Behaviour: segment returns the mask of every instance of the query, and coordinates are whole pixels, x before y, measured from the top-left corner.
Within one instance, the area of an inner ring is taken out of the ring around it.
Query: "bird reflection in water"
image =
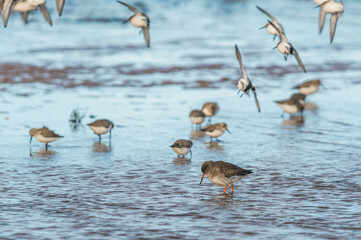
[[[48,150],[48,148],[46,148],[36,152],[32,152],[31,147],[29,149],[30,157],[38,157],[45,158],[45,160],[48,160],[49,159],[57,153],[54,151]]]
[[[304,110],[307,110],[312,112],[316,112],[318,110],[318,106],[315,104],[311,102],[305,102]]]
[[[107,144],[100,142],[94,142],[92,147],[93,151],[93,152],[100,153],[109,153],[111,150],[111,143],[110,141],[108,146]]]
[[[187,158],[182,157],[178,157],[176,158],[175,158],[173,162],[175,163],[173,164],[180,165],[186,165],[191,163],[191,160]]]
[[[199,130],[195,130],[191,132],[190,139],[193,140],[197,140],[205,136],[205,133],[203,131]]]
[[[224,147],[221,145],[220,145],[216,142],[210,142],[208,146],[206,147],[209,149],[217,151],[224,151]]]
[[[294,115],[290,116],[290,118],[283,121],[283,125],[290,126],[298,126],[296,127],[302,126],[304,125],[305,119],[302,115]]]

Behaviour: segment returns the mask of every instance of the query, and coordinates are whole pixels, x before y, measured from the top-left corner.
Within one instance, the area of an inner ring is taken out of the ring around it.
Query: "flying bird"
[[[284,54],[284,58],[286,62],[289,55],[294,55],[299,65],[306,74],[306,70],[304,65],[301,60],[297,51],[293,46],[288,40],[285,34],[271,22],[269,20],[268,22],[278,31],[280,39],[280,40],[276,47],[280,53]]]
[[[248,77],[248,76],[242,62],[242,58],[238,48],[236,44],[235,47],[236,56],[240,65],[242,72],[242,77],[241,77],[236,85],[238,85],[238,88],[239,90],[237,94],[241,91],[244,93],[240,96],[241,98],[243,94],[249,95],[250,90],[252,90],[255,100],[255,102],[259,113],[261,110],[260,105],[258,100],[257,97],[256,89],[252,84],[252,83]]]
[[[130,22],[133,26],[142,28],[147,47],[149,48],[150,46],[150,39],[149,30],[150,20],[146,14],[137,10],[136,8],[130,5],[120,1],[117,1],[117,2],[126,6],[132,11],[136,13],[127,20],[122,23],[125,23]]]
[[[266,11],[258,6],[256,6],[257,8],[258,9],[265,14],[271,19],[273,24],[279,28],[283,33],[284,31],[283,26],[277,21],[278,20]],[[261,28],[265,28],[267,31],[269,33],[274,36],[273,39],[275,39],[279,34],[277,30],[269,23],[263,27]]]
[[[318,5],[321,9],[320,8],[319,23],[319,33],[321,33],[324,25],[324,22],[326,14],[329,13],[331,14],[330,25],[330,41],[332,44],[334,37],[335,33],[338,19],[343,15],[344,10],[344,6],[342,0],[340,2],[336,2],[333,0],[327,0],[329,1],[324,1],[319,5]]]

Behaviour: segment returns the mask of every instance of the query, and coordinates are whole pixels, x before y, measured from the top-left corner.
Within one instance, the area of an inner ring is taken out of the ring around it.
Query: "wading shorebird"
[[[88,124],[87,124],[99,138],[99,141],[101,141],[101,135],[107,134],[109,131],[109,140],[111,137],[111,130],[112,130],[114,126],[113,122],[110,121],[106,119],[100,119]]]
[[[215,115],[216,115],[219,110],[219,107],[217,103],[208,102],[204,104],[202,108],[202,112],[209,118],[208,120],[209,124],[211,122],[211,118]]]
[[[283,110],[283,111],[288,113],[292,115],[298,112],[301,112],[302,115],[304,109],[305,103],[305,95],[301,94],[294,94],[291,98],[287,100],[275,101]],[[285,114],[282,114],[282,118],[283,116]]]
[[[142,28],[147,47],[149,48],[150,46],[150,39],[149,30],[150,20],[146,14],[137,10],[136,8],[130,5],[120,1],[117,1],[117,2],[126,6],[132,11],[135,13],[135,14],[125,21],[122,23],[126,23],[129,21],[133,26]]]
[[[286,62],[287,61],[288,55],[294,55],[299,65],[306,74],[306,70],[305,67],[300,58],[297,51],[288,40],[284,33],[273,24],[272,22],[268,21],[278,32],[279,33],[280,41],[274,49],[277,48],[280,53],[284,54],[284,58]]]
[[[225,194],[227,190],[227,187],[231,186],[232,188],[232,194],[234,190],[232,185],[243,177],[253,172],[251,171],[253,170],[247,170],[227,162],[219,161],[213,162],[215,161],[207,161],[202,164],[201,170],[203,174],[200,183],[201,184],[205,175],[207,174],[208,179],[213,183],[216,185],[225,187],[223,194]]]
[[[183,157],[189,153],[191,154],[191,158],[192,157],[192,153],[191,148],[193,144],[192,141],[188,140],[180,139],[173,143],[174,144],[170,146],[173,150],[178,156],[178,157],[182,156]]]
[[[245,94],[249,96],[250,89],[251,90],[252,90],[255,100],[255,102],[259,113],[261,110],[260,105],[257,98],[256,88],[252,85],[252,83],[248,77],[248,76],[244,67],[242,63],[242,58],[238,48],[236,44],[235,46],[236,56],[240,65],[242,72],[242,77],[241,77],[236,85],[238,85],[238,90],[239,88],[238,95],[241,90],[243,92],[240,97],[242,97],[244,93]]]
[[[309,95],[315,93],[318,89],[321,84],[322,84],[320,80],[312,80],[304,82],[303,83],[296,86],[294,88],[299,90],[300,93],[305,95]]]
[[[200,130],[201,126],[201,125],[204,121],[206,116],[205,115],[202,111],[198,110],[192,110],[189,115],[191,122],[197,126]]]
[[[0,0],[0,7],[2,11],[2,15],[4,27],[8,26],[7,25],[10,14],[12,8],[12,6],[15,11],[17,11],[21,12],[22,17],[25,23],[27,23],[28,16],[29,12],[34,10],[40,7],[44,17],[49,24],[52,25],[52,23],[50,15],[45,5],[46,0]],[[59,16],[61,16],[65,2],[65,0],[56,0],[57,10],[58,10]]]
[[[211,140],[212,143],[213,139],[214,137],[218,143],[220,140],[216,139],[220,136],[226,131],[231,134],[231,132],[229,131],[226,123],[215,123],[217,124],[210,125],[203,129],[202,130],[206,135],[210,136]]]
[[[334,38],[337,22],[339,17],[340,18],[343,14],[344,10],[344,6],[342,0],[339,2],[337,2],[333,0],[328,0],[318,5],[321,9],[320,8],[319,23],[319,33],[321,33],[324,25],[324,21],[327,13],[333,14],[331,15],[330,24],[330,43],[332,43]]]
[[[61,136],[50,130],[46,127],[45,126],[43,127],[38,129],[34,128],[30,129],[29,133],[31,137],[30,138],[30,145],[32,141],[33,136],[34,137],[40,142],[45,143],[45,148],[49,147],[48,146],[48,143],[55,141],[61,138],[63,138],[63,136]]]
[[[258,10],[259,10],[265,14],[271,19],[273,24],[279,28],[283,33],[284,31],[283,26],[277,21],[278,20],[266,11],[258,6],[256,6]],[[269,23],[259,29],[265,28],[269,34],[273,35],[273,40],[279,35],[278,31]]]

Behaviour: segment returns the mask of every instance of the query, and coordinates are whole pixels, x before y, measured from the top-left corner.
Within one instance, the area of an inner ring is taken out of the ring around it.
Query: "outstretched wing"
[[[272,21],[267,20],[276,30],[277,31],[280,38],[280,41],[285,41],[289,42],[288,41],[284,33],[285,32],[281,32],[283,31],[276,26],[276,25],[271,22]]]
[[[306,74],[306,70],[304,65],[301,59],[300,58],[298,53],[296,49],[291,45],[291,46],[293,50],[293,54],[296,58],[299,65]]]
[[[319,19],[319,33],[322,33],[323,28],[324,24],[325,17],[326,13],[323,9],[323,7],[320,8]]]
[[[273,16],[263,9],[258,6],[256,6],[258,10],[259,10],[265,14],[270,18],[272,19],[270,20],[277,21]]]
[[[63,9],[65,4],[65,0],[56,0],[57,10],[60,17],[62,14]]]
[[[336,29],[336,27],[338,19],[338,14],[336,13],[337,14],[332,14],[330,24],[330,35],[331,39],[330,42],[332,43],[333,41]]]
[[[136,13],[140,12],[134,7],[130,5],[118,0],[117,2],[126,6],[135,13]]]
[[[149,31],[149,27],[144,27],[142,28],[143,32],[147,47],[149,48],[150,46],[150,38]]]
[[[51,17],[45,5],[45,3],[43,4],[41,4],[40,7],[42,13],[46,21],[52,26],[52,22]]]
[[[28,22],[28,18],[29,12],[21,12],[21,15],[25,24],[29,23]]]
[[[15,0],[4,0],[2,11],[2,14],[3,24],[5,28],[7,25],[10,14],[11,8]]]
[[[259,102],[257,98],[256,88],[254,87],[253,86],[252,91],[254,95],[255,101],[258,111],[259,112],[261,112],[261,110]]]
[[[247,75],[247,74],[242,62],[242,58],[238,48],[236,44],[235,46],[236,56],[240,65],[241,69],[242,69],[243,77],[245,77],[246,79]]]

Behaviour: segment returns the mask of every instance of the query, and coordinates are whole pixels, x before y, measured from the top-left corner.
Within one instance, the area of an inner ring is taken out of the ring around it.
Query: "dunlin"
[[[224,131],[231,133],[228,129],[227,124],[225,123],[219,123],[211,125],[210,125],[203,129],[201,130],[207,135],[211,137],[211,143],[214,137],[215,139],[216,137],[216,141],[220,141],[217,138],[222,135],[223,135]]]
[[[244,93],[240,96],[241,98],[243,94],[249,95],[250,90],[252,90],[255,100],[255,102],[259,113],[261,111],[259,102],[258,101],[257,96],[256,89],[252,84],[252,83],[248,77],[247,73],[244,67],[242,62],[242,58],[238,48],[236,44],[235,47],[236,56],[240,65],[242,72],[243,75],[242,76],[239,80],[237,84],[239,90],[237,94],[241,91]]]
[[[332,43],[333,41],[336,29],[337,22],[339,17],[340,18],[343,14],[344,10],[344,6],[342,0],[339,2],[337,2],[333,0],[323,2],[320,6],[321,7],[320,11],[319,20],[319,32],[321,33],[323,28],[325,16],[328,13],[332,14],[330,21],[330,42]]]
[[[99,142],[101,139],[101,135],[107,134],[109,131],[109,138],[111,138],[111,130],[112,130],[114,126],[113,122],[110,121],[106,119],[99,119],[101,120],[97,120],[91,123],[87,124],[99,138]]]
[[[277,20],[277,19],[270,14],[266,11],[258,6],[256,6],[257,8],[258,9],[269,17],[274,25],[276,26],[283,32],[284,30],[282,26]],[[279,34],[277,30],[269,23],[263,27],[261,28],[265,28],[267,31],[269,33],[274,36],[273,39],[275,39]]]
[[[284,54],[284,58],[286,62],[289,55],[294,55],[299,65],[306,74],[306,70],[304,65],[301,60],[297,51],[293,46],[288,40],[286,36],[280,29],[275,26],[272,22],[268,21],[278,32],[279,33],[280,41],[275,48],[277,48],[280,53]]]
[[[211,118],[219,111],[219,107],[217,103],[209,102],[208,102],[204,104],[202,108],[202,112],[209,118],[208,121],[209,122],[211,122]]]
[[[52,25],[52,21],[49,13],[45,5],[45,0],[31,0],[9,1],[5,0],[3,3],[3,10],[2,8],[3,14],[3,18],[4,26],[6,27],[9,16],[10,15],[11,7],[16,11],[21,13],[23,19],[25,24],[28,22],[28,18],[29,12],[35,10],[39,7],[46,21],[51,25]]]
[[[48,143],[55,141],[61,138],[63,138],[63,136],[61,136],[50,130],[46,127],[45,126],[43,127],[38,129],[34,128],[30,129],[29,133],[31,137],[30,138],[30,143],[32,142],[32,138],[34,137],[40,142],[45,143],[45,147],[47,148],[48,147]]]
[[[288,113],[290,114],[294,114],[298,112],[303,112],[305,103],[303,99],[302,101],[302,96],[300,95],[294,95],[294,96],[287,100],[278,101],[274,101],[283,109],[283,111]]]
[[[243,177],[253,172],[251,171],[253,170],[247,170],[227,162],[219,161],[213,162],[215,161],[207,161],[202,164],[201,170],[203,174],[200,183],[201,184],[205,175],[207,174],[208,179],[213,183],[219,186],[224,186],[225,188],[223,194],[227,192],[227,187],[231,186],[232,188],[232,194],[234,190],[232,185]]]
[[[135,13],[135,14],[125,21],[122,23],[125,23],[129,21],[133,26],[142,28],[142,29],[145,39],[147,47],[150,47],[150,41],[149,30],[150,20],[146,14],[139,11],[134,7],[130,5],[120,1],[117,1],[117,2],[126,6],[132,11]]]
[[[193,144],[192,141],[188,140],[180,139],[173,143],[174,144],[170,146],[173,150],[178,156],[178,157],[182,156],[183,157],[189,153],[191,154],[191,158],[192,157],[192,153],[191,148]]]
[[[202,123],[203,123],[206,116],[205,115],[202,111],[198,110],[192,110],[189,115],[191,122],[197,126],[195,127],[199,127],[200,128]]]
[[[321,84],[322,84],[320,80],[312,80],[304,82],[303,83],[294,87],[295,88],[299,90],[299,92],[305,95],[309,95],[315,93],[318,89]]]

